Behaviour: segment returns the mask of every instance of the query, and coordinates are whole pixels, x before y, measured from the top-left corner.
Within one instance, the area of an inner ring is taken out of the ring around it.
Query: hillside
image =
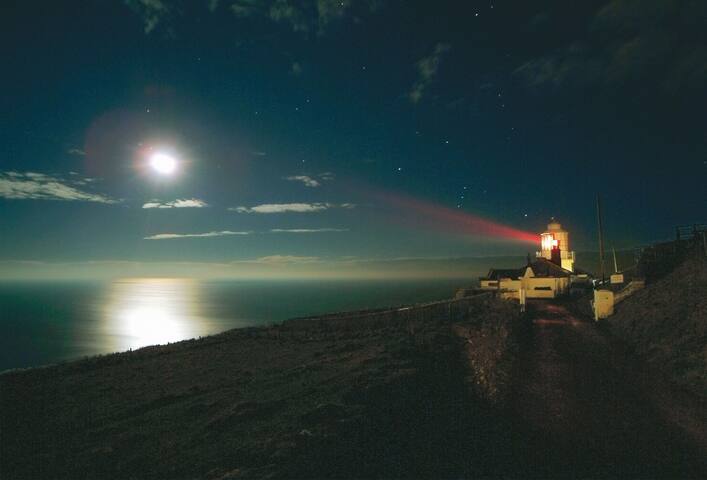
[[[444,311],[460,313],[453,322],[443,314],[432,320],[416,321],[396,312],[379,323],[352,317],[338,322],[313,319],[291,321],[277,327],[240,329],[201,339],[89,359],[43,368],[0,374],[0,477],[4,479],[29,478],[202,478],[439,477],[477,476],[506,464],[508,454],[494,443],[496,423],[483,413],[486,399],[495,399],[503,389],[505,359],[512,342],[508,327],[519,317],[511,304],[483,299],[441,304]],[[478,346],[466,358],[461,352],[473,340]]]
[[[701,395],[707,395],[707,258],[695,252],[669,273],[664,273],[645,288],[618,305],[615,315],[608,319],[608,324],[613,332],[633,345],[638,353],[645,357],[650,364],[666,373],[675,383]],[[651,272],[667,272],[671,261],[655,264]]]

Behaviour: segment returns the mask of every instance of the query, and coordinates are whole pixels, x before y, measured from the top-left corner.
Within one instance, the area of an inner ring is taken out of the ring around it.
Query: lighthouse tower
[[[540,235],[541,239],[541,251],[536,253],[537,257],[542,257],[554,262],[563,268],[570,271],[574,272],[574,263],[575,257],[574,252],[570,250],[569,239],[569,235],[567,231],[563,230],[559,222],[552,218],[547,227],[547,230]]]

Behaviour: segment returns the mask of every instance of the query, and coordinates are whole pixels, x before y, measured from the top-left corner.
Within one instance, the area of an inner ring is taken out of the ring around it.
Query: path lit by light
[[[103,333],[112,341],[111,350],[120,351],[139,348],[150,345],[170,343],[199,336],[211,330],[210,322],[198,312],[199,298],[199,283],[195,280],[166,278],[152,279],[137,278],[115,281],[110,288],[104,314]]]

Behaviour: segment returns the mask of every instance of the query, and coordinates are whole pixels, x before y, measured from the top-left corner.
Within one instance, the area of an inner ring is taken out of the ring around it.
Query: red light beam
[[[405,214],[413,216],[416,223],[423,223],[442,230],[483,237],[488,237],[533,244],[538,243],[538,235],[534,233],[523,231],[470,213],[457,210],[402,194],[396,193],[371,190],[367,189],[366,195],[374,198],[386,206],[391,207]]]

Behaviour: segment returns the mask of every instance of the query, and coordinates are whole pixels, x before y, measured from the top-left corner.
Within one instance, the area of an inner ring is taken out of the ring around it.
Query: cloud
[[[179,199],[169,202],[161,203],[155,200],[143,204],[142,208],[144,209],[159,208],[157,209],[180,208],[203,208],[208,206],[208,204],[202,200],[194,198],[190,199]]]
[[[316,6],[317,8],[317,21],[320,33],[326,29],[332,21],[345,17],[353,5],[353,0],[317,0]]]
[[[291,65],[290,72],[293,76],[300,76],[303,72],[303,67],[301,63],[297,62],[293,62]]]
[[[289,203],[285,204],[263,204],[252,207],[248,207],[242,206],[229,208],[230,211],[235,211],[239,213],[256,213],[265,214],[294,212],[295,213],[305,213],[318,212],[334,208],[340,208],[353,209],[356,205],[352,203],[335,204],[329,203]]]
[[[70,179],[64,179],[58,176],[32,172],[10,172],[0,172],[0,198],[12,199],[39,200],[82,201],[109,204],[115,204],[119,201],[101,194],[87,192],[78,188],[77,185],[82,186],[94,181],[90,178],[78,178],[74,176]]]
[[[238,235],[249,235],[253,233],[249,231],[212,231],[212,232],[189,234],[166,233],[162,234],[158,234],[144,237],[145,240],[161,240],[183,238],[199,238],[214,237]]]
[[[306,175],[298,175],[296,176],[291,176],[285,177],[286,180],[291,181],[298,181],[303,183],[306,187],[315,188],[321,186],[321,183],[316,179]]]
[[[348,19],[359,21],[367,14],[374,14],[385,4],[387,0],[231,0],[227,2],[218,0],[207,0],[202,2],[205,10],[213,14],[219,11],[227,9],[238,19],[260,18],[285,26],[295,32],[305,34],[313,31],[322,36],[334,22]],[[146,34],[150,34],[158,28],[165,30],[171,35],[176,18],[185,14],[184,2],[175,2],[171,0],[123,0],[123,3],[141,19]],[[293,67],[292,73],[298,74]]]
[[[276,22],[289,24],[294,32],[307,32],[309,29],[307,18],[303,9],[296,6],[291,2],[287,0],[275,0],[271,5],[268,14],[270,19]]]
[[[586,19],[584,30],[579,32],[576,38],[542,55],[526,60],[516,68],[515,75],[533,87],[572,88],[633,86],[643,91],[650,90],[662,91],[671,94],[687,90],[700,91],[707,80],[707,48],[702,41],[707,10],[703,2],[686,2],[674,0],[611,0],[596,10]]]
[[[144,25],[144,32],[147,34],[151,33],[167,16],[171,14],[171,8],[162,0],[125,0],[125,4],[137,14],[141,17]]]
[[[438,43],[435,48],[432,54],[419,60],[416,64],[418,74],[418,78],[412,87],[408,95],[411,102],[416,104],[421,101],[426,90],[433,81],[437,74],[442,57],[452,48],[449,44],[442,43]]]
[[[306,263],[316,263],[321,261],[320,257],[312,256],[305,256],[283,255],[272,255],[258,258],[254,260],[237,262],[238,263],[254,263],[277,264]]]
[[[236,211],[240,213],[261,213],[265,214],[274,213],[281,213],[292,212],[303,213],[316,212],[326,210],[330,207],[325,203],[289,203],[287,204],[263,204],[252,207],[245,207],[241,206],[233,208],[229,208],[229,210]]]
[[[371,14],[377,12],[385,2],[381,0],[236,0],[231,3],[230,9],[237,18],[262,17],[287,26],[294,32],[303,33],[315,31],[321,36],[336,21],[342,20],[347,18],[360,19],[363,14]]]
[[[295,181],[303,183],[306,187],[315,188],[321,186],[322,182],[334,180],[334,174],[330,172],[325,172],[318,175],[313,176],[305,175],[298,175],[285,177],[285,180],[291,181]]]
[[[317,228],[315,229],[271,229],[270,232],[273,233],[314,233],[335,232],[346,232],[350,229],[330,228]]]
[[[262,9],[260,8],[262,2],[259,0],[237,0],[231,4],[230,8],[232,12],[236,17],[243,18],[248,17],[260,12]]]
[[[334,22],[348,19],[359,21],[367,14],[374,14],[385,4],[387,0],[231,0],[224,2],[217,0],[207,0],[203,2],[205,10],[213,14],[226,8],[238,19],[261,18],[275,23],[284,25],[295,32],[305,34],[315,30],[318,35],[323,35]],[[176,18],[185,14],[184,2],[175,2],[171,0],[123,0],[124,4],[142,20],[145,34],[150,34],[158,28],[165,30],[171,35]],[[298,74],[293,68],[293,73]]]
[[[71,155],[84,156],[86,155],[86,152],[84,150],[77,148],[71,148],[67,150],[67,154]]]

